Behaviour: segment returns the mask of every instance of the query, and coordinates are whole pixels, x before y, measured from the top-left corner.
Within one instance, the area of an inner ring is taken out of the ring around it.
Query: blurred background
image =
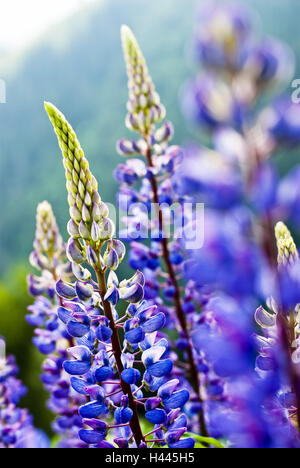
[[[95,174],[99,180],[100,190],[104,201],[114,203],[117,186],[111,174],[120,160],[115,150],[116,141],[125,134],[124,123],[127,88],[119,32],[121,24],[125,23],[132,27],[143,49],[152,75],[176,132],[175,141],[180,144],[190,138],[178,101],[179,90],[186,78],[193,73],[193,60],[188,51],[194,27],[197,0],[63,0],[26,0],[11,0],[0,6],[0,78],[6,82],[6,103],[0,105],[0,333],[6,337],[9,351],[16,355],[24,382],[30,390],[23,403],[30,408],[35,417],[36,425],[50,431],[51,416],[45,408],[45,398],[39,379],[41,360],[31,343],[32,329],[24,320],[27,305],[31,302],[26,292],[26,275],[29,271],[28,260],[34,235],[36,204],[45,199],[52,203],[62,232],[66,235],[67,205],[64,175],[56,140],[43,107],[43,100],[52,101],[62,110],[75,128]],[[289,44],[298,58],[300,54],[299,27],[300,0],[245,0],[261,17],[260,27],[264,34],[274,35]],[[294,164],[298,154],[288,158],[280,157],[280,169],[284,173]],[[300,60],[296,61],[295,78],[300,78]]]

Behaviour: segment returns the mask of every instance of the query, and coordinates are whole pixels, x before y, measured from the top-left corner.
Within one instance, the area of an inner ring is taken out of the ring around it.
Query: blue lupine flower
[[[299,209],[300,205],[300,190],[299,186],[300,174],[300,166],[298,165],[290,171],[282,180],[279,186],[278,194],[279,204],[282,211],[281,216],[282,219],[290,221],[298,227],[300,224],[300,213]]]
[[[106,415],[108,411],[107,405],[105,404],[100,401],[92,401],[84,405],[79,408],[79,412],[80,416],[87,419],[91,419],[96,418],[100,416]]]
[[[131,385],[133,384],[137,384],[140,380],[141,378],[141,374],[139,370],[138,369],[128,368],[129,369],[125,369],[121,374],[122,380],[127,383]]]
[[[254,16],[246,6],[235,3],[231,3],[224,5],[214,2],[202,4],[199,10],[199,24],[196,30],[195,39],[196,58],[207,66],[212,67],[236,70],[242,68],[245,62],[252,39],[253,33],[252,29],[254,21]]]
[[[114,440],[120,448],[128,446],[129,425],[133,415],[132,409],[128,405],[128,399],[123,397],[118,380],[115,380],[115,371],[112,364],[112,358],[105,349],[109,350],[112,335],[108,320],[101,315],[95,314],[94,308],[90,307],[88,302],[77,297],[71,303],[64,301],[64,307],[59,309],[59,316],[70,332],[71,328],[67,326],[74,316],[88,316],[91,320],[86,322],[90,330],[83,338],[77,338],[78,345],[69,349],[69,353],[73,356],[74,360],[64,360],[63,365],[65,370],[72,375],[71,380],[72,388],[83,396],[89,396],[92,400],[80,406],[79,413],[85,424],[93,429],[79,429],[79,438],[88,445],[99,446],[106,436],[89,422],[101,416],[107,416],[109,412],[109,400],[113,401],[115,405],[119,405],[114,412],[114,417],[117,425],[125,425],[115,431],[128,430],[126,437],[118,437]],[[148,375],[157,380],[159,389],[159,380],[170,373],[174,362],[170,359],[162,359],[166,354],[168,343],[164,338],[157,341],[155,337],[157,330],[165,324],[165,318],[163,312],[157,312],[157,307],[144,301],[137,304],[131,303],[128,308],[128,317],[123,326],[125,333],[124,342],[133,347],[133,340],[138,345],[146,347],[141,356],[147,370],[144,374],[144,385],[148,382]],[[139,399],[143,397],[143,392],[136,387],[141,378],[141,372],[133,366],[135,357],[128,353],[123,353],[124,370],[119,374],[123,382],[133,387],[135,398]],[[156,420],[167,422],[167,412],[160,408],[163,399],[152,397],[146,405],[146,418],[149,412],[154,425]],[[175,394],[168,407],[170,409],[175,405],[183,406],[188,392],[184,391],[180,398]],[[124,289],[126,283],[130,289],[133,282],[137,280],[139,284],[143,284],[143,279],[139,274],[133,279],[120,285]],[[117,279],[112,277],[111,278],[119,287]],[[95,291],[92,296],[94,301],[97,295]],[[150,411],[158,410],[157,416]],[[99,350],[95,346],[97,338]],[[168,394],[172,398],[172,391]],[[106,397],[107,393],[112,395]],[[132,342],[131,335],[134,337]]]
[[[177,206],[177,213],[181,219],[174,222],[174,237],[182,228],[183,206],[187,199],[186,195],[176,193],[173,177],[183,158],[183,151],[177,146],[168,146],[174,134],[172,124],[168,122],[157,124],[165,117],[165,111],[155,90],[141,51],[133,34],[126,26],[122,30],[123,45],[129,83],[129,91],[128,114],[126,120],[127,127],[139,133],[139,141],[121,139],[116,148],[120,154],[127,156],[126,162],[118,166],[115,177],[121,186],[118,199],[120,208],[125,211],[124,219],[127,228],[121,236],[130,242],[129,265],[143,272],[145,279],[143,286],[145,300],[158,306],[157,314],[145,319],[140,318],[139,325],[145,333],[154,333],[162,327],[172,329],[186,336],[186,345],[182,354],[186,367],[186,374],[192,375],[193,392],[200,401],[201,395],[196,356],[191,348],[189,336],[193,323],[193,313],[187,318],[184,311],[185,293],[180,290],[180,285],[183,280],[183,267],[185,256],[180,242],[170,241],[165,231],[169,226],[163,223],[162,212],[170,207]],[[172,359],[167,355],[162,359],[162,355],[150,364],[151,356],[142,359],[147,369],[144,375],[145,383],[150,390],[156,391],[171,371],[184,378],[184,364],[176,369]],[[159,203],[161,213],[156,212],[151,224],[150,243],[146,245],[142,242],[149,237],[149,217],[153,203]],[[133,346],[137,346],[136,340],[140,339],[138,333],[142,334],[140,330],[134,332],[125,329],[126,337]],[[235,102],[230,108],[236,119],[241,111]],[[134,216],[127,215],[132,207]],[[205,421],[202,419],[203,430],[205,434]],[[121,293],[121,298],[128,300],[125,294]],[[191,384],[187,381],[186,386],[190,388]],[[165,349],[162,354],[168,354]],[[141,68],[136,64],[141,63]]]
[[[281,85],[289,82],[289,81],[292,76],[294,65],[293,55],[287,46],[275,38],[269,37],[264,37],[262,43],[256,44],[249,52],[244,68],[245,72],[247,73],[256,80],[258,85],[274,84]]]
[[[186,390],[183,390],[176,392],[171,396],[163,401],[164,406],[170,409],[182,408],[187,402],[189,399],[190,395],[188,391]]]
[[[69,341],[68,358],[61,361],[62,368],[70,377],[71,390],[77,392],[82,403],[78,405],[79,420],[72,423],[63,417],[56,422],[65,428],[77,425],[78,431],[77,445],[90,445],[96,447],[107,447],[105,440],[107,432],[112,430],[115,443],[120,447],[138,447],[147,445],[146,435],[142,433],[137,408],[139,404],[144,406],[144,387],[149,390],[148,379],[155,381],[158,389],[160,380],[165,378],[173,368],[173,360],[167,356],[168,341],[158,335],[159,330],[166,322],[164,314],[154,304],[143,301],[144,295],[145,277],[141,271],[137,271],[132,278],[119,281],[116,271],[125,254],[125,247],[120,241],[113,239],[115,229],[113,223],[108,217],[108,208],[101,200],[97,188],[97,184],[88,167],[88,163],[73,130],[64,117],[53,105],[46,103],[45,107],[62,147],[65,140],[69,142],[68,162],[65,166],[67,174],[71,220],[68,225],[68,231],[71,237],[66,248],[66,253],[71,265],[72,273],[75,277],[75,283],[68,278],[62,278],[57,282],[56,291],[60,305],[57,309],[59,320],[59,331],[64,330]],[[61,377],[60,372],[56,372],[56,388],[52,398],[58,400],[67,397],[69,386]],[[127,182],[131,183],[130,175],[141,177],[144,165],[135,163],[128,170],[125,175]],[[119,317],[118,306],[121,299],[129,304],[127,315]],[[101,417],[109,418],[113,415],[115,423],[110,426],[104,426],[94,421]],[[84,262],[93,268],[98,282],[93,280],[88,269],[83,268]],[[158,407],[153,410],[164,416],[163,419],[167,424],[168,416],[164,409]],[[137,368],[143,364],[146,369],[140,387],[141,371]],[[164,128],[163,135],[157,134],[157,139],[170,134],[169,128]],[[124,142],[119,146],[127,151],[128,144]],[[156,112],[162,112],[164,108],[156,106]],[[71,178],[75,184],[71,190]],[[160,442],[164,443],[164,432]],[[75,162],[78,156],[81,164]],[[73,166],[72,175],[68,173]],[[80,174],[76,173],[81,166]],[[78,197],[74,199],[76,190]],[[141,353],[141,360],[137,357]],[[64,159],[67,153],[63,152]],[[183,399],[179,398],[181,404]]]
[[[20,400],[26,392],[26,388],[22,384],[16,377],[18,370],[13,357],[9,357],[1,359],[0,366],[0,448],[49,448],[49,441],[44,433],[35,429],[33,425],[32,418],[26,409],[20,409],[18,406]]]
[[[120,448],[145,448],[150,443],[177,449],[194,447],[195,441],[184,434],[190,430],[224,439],[229,446],[250,448],[299,447],[300,397],[298,366],[300,359],[300,277],[298,252],[286,226],[279,222],[275,229],[278,248],[278,271],[273,241],[273,228],[278,215],[298,223],[299,193],[292,185],[298,185],[298,172],[290,173],[282,184],[269,156],[282,144],[295,145],[299,143],[299,108],[289,100],[281,99],[271,104],[256,117],[252,108],[268,85],[282,85],[292,71],[292,59],[286,47],[274,39],[264,38],[257,43],[252,12],[240,5],[210,5],[204,8],[195,42],[197,57],[206,68],[197,78],[189,81],[182,91],[183,111],[202,130],[209,129],[211,138],[210,149],[192,146],[184,152],[177,146],[168,146],[174,132],[171,122],[162,123],[166,113],[149,74],[143,55],[132,32],[126,26],[122,26],[122,39],[129,81],[126,127],[141,134],[138,140],[120,139],[117,151],[128,158],[114,172],[120,186],[119,206],[126,209],[124,238],[130,242],[129,264],[136,272],[132,278],[119,281],[116,271],[127,253],[124,244],[114,238],[115,228],[75,133],[61,112],[48,102],[45,106],[61,147],[66,175],[71,219],[68,224],[69,241],[65,247],[48,202],[39,205],[34,250],[30,258],[32,265],[41,272],[40,276],[29,275],[28,287],[36,302],[29,309],[28,322],[36,328],[33,341],[41,353],[47,355],[43,365],[42,381],[50,394],[49,408],[58,415],[52,427],[60,436],[59,447],[114,448],[108,437]],[[34,437],[44,445],[43,437],[32,430],[27,413],[14,407],[24,391],[5,364],[0,382],[0,445],[21,447],[31,444]],[[203,202],[208,206],[205,219],[205,242],[198,249],[187,252],[184,241],[192,231],[204,229],[194,212],[186,214],[184,208],[185,203]],[[174,239],[169,241],[163,215],[173,204],[185,222],[182,241],[180,221],[174,220]],[[140,422],[140,412],[155,427],[144,435]],[[160,205],[149,224],[152,202]],[[256,308],[255,318],[262,334],[257,336],[252,314]],[[149,225],[152,229],[149,243],[143,244]],[[30,439],[21,439],[24,421]],[[266,301],[268,310],[257,305]],[[127,302],[125,315],[121,300]],[[135,212],[131,218],[128,214],[130,207]]]
[[[262,124],[274,139],[276,144],[291,145],[298,145],[300,140],[299,107],[298,105],[292,102],[289,96],[278,99],[262,114]]]
[[[104,440],[106,435],[105,433],[100,432],[93,430],[87,430],[81,429],[79,432],[79,436],[82,441],[89,445],[94,445],[98,444]]]
[[[277,206],[278,202],[278,189],[279,177],[277,172],[275,168],[270,164],[264,164],[259,167],[255,173],[253,179],[253,183],[250,197],[255,209],[261,215],[270,215],[274,211]]]
[[[190,449],[194,448],[195,444],[195,440],[192,438],[185,438],[173,443],[169,443],[169,447],[173,449]]]
[[[35,267],[42,271],[41,277],[28,277],[29,290],[36,298],[34,304],[28,308],[31,314],[26,317],[27,321],[36,328],[33,341],[41,353],[47,356],[43,364],[43,371],[41,379],[46,389],[50,394],[49,407],[52,412],[57,415],[57,419],[53,422],[53,430],[60,436],[59,447],[80,447],[85,446],[77,436],[78,430],[82,427],[81,419],[78,415],[78,407],[85,398],[77,393],[71,388],[69,380],[64,370],[63,364],[67,359],[67,348],[74,345],[73,339],[60,321],[69,325],[71,330],[74,335],[82,336],[86,330],[85,325],[86,318],[82,315],[73,320],[71,301],[77,297],[77,290],[83,299],[83,288],[78,289],[78,285],[71,284],[75,279],[71,264],[67,262],[65,248],[57,227],[51,206],[45,202],[38,206],[36,237],[34,243],[34,251],[31,257],[31,261]],[[40,285],[40,288],[33,285]],[[60,298],[64,297],[65,301]]]
[[[240,174],[232,169],[224,160],[221,155],[204,148],[199,148],[191,146],[186,149],[184,158],[174,177],[174,182],[177,192],[183,195],[186,194],[193,196],[199,202],[203,203],[211,208],[223,209],[225,210],[233,207],[239,204],[242,200],[243,192],[242,180]]]
[[[228,85],[217,76],[212,73],[208,73],[197,76],[197,78],[188,82],[185,86],[182,92],[182,108],[185,115],[189,120],[196,124],[212,129],[225,125],[229,125],[235,128],[240,129],[246,116],[247,109],[242,101],[239,97],[233,95]]]
[[[155,409],[147,412],[145,414],[146,419],[151,423],[156,424],[162,424],[166,421],[167,417],[167,415],[165,411],[161,409]]]

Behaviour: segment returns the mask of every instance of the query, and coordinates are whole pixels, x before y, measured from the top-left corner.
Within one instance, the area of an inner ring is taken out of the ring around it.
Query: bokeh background
[[[173,121],[176,133],[175,141],[179,144],[197,136],[190,134],[180,110],[178,95],[183,82],[193,73],[193,61],[188,51],[194,25],[197,0],[63,0],[26,0],[12,0],[0,6],[0,78],[5,80],[7,88],[7,103],[0,106],[0,333],[7,338],[8,351],[15,354],[21,369],[21,377],[30,390],[24,402],[35,416],[36,425],[50,433],[51,416],[44,407],[46,398],[39,380],[40,358],[31,343],[32,329],[25,322],[26,307],[30,302],[26,289],[26,275],[29,271],[28,258],[33,242],[36,204],[45,199],[53,204],[61,230],[65,234],[67,214],[64,174],[56,141],[43,108],[43,100],[50,100],[62,109],[75,128],[97,178],[104,201],[114,203],[117,189],[112,173],[120,159],[115,150],[116,141],[126,134],[124,123],[127,86],[119,35],[120,24],[126,23],[132,27],[141,44],[154,80],[168,111],[168,118]],[[300,78],[300,51],[299,30],[300,0],[243,0],[256,10],[261,19],[257,26],[266,34],[275,35],[290,45],[297,57],[295,78]],[[277,155],[280,169],[285,173],[300,157],[296,151],[287,158],[282,154]]]

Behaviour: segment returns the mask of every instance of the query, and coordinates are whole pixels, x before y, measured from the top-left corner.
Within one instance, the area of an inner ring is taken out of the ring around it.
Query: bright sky
[[[94,1],[95,0],[0,0],[0,49],[9,49],[13,50],[25,47],[33,40],[35,39],[50,26],[60,21],[80,8]]]

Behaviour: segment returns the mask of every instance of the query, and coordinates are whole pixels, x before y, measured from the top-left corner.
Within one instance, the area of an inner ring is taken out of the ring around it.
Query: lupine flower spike
[[[258,339],[260,354],[256,362],[257,369],[260,375],[266,375],[282,365],[282,388],[284,389],[280,395],[281,404],[287,410],[291,420],[300,431],[300,381],[299,364],[300,360],[299,321],[299,302],[300,269],[298,252],[290,231],[283,222],[278,222],[275,227],[275,234],[278,252],[278,272],[276,278],[277,296],[269,299],[268,304],[269,311],[260,306],[255,313],[256,322],[262,327],[264,338],[260,337]]]
[[[181,409],[189,399],[189,392],[184,389],[178,390],[180,381],[168,382],[173,363],[168,350],[168,341],[159,338],[158,331],[165,325],[165,316],[157,311],[157,307],[144,301],[144,275],[138,271],[131,279],[119,281],[116,271],[125,256],[125,247],[122,242],[113,238],[115,230],[106,205],[101,201],[96,182],[89,169],[88,163],[73,130],[61,112],[51,104],[46,103],[45,108],[53,125],[62,151],[66,175],[71,220],[68,225],[70,237],[67,249],[68,257],[79,273],[76,284],[58,281],[56,289],[64,304],[58,309],[58,316],[76,342],[76,346],[69,348],[71,359],[64,362],[64,369],[70,375],[72,388],[89,401],[78,408],[85,428],[79,431],[79,438],[88,445],[101,448],[115,447],[106,438],[112,432],[114,444],[121,448],[132,447],[146,447],[150,444],[167,445],[171,447],[193,447],[195,442],[190,438],[182,439],[187,426],[186,418],[181,413]],[[144,408],[146,419],[155,426],[152,432],[143,435],[138,406]],[[119,317],[117,307],[121,299],[129,304],[125,316]],[[94,271],[97,281],[93,280],[88,270],[81,267],[84,262]],[[158,393],[154,398],[144,398],[143,390]]]
[[[66,248],[61,236],[50,204],[45,201],[38,205],[36,221],[36,233],[34,243],[34,250],[30,256],[31,264],[41,271],[40,277],[32,275],[28,276],[29,291],[35,299],[34,304],[28,307],[30,313],[26,317],[28,323],[35,327],[35,336],[33,340],[34,344],[45,357],[41,379],[50,396],[48,404],[49,408],[57,417],[53,424],[53,430],[60,436],[59,447],[76,448],[85,446],[78,438],[77,434],[82,425],[81,419],[78,415],[78,406],[85,401],[84,397],[77,394],[70,385],[69,377],[63,369],[63,363],[67,358],[67,349],[74,344],[74,339],[60,322],[57,315],[58,307],[63,304],[63,300],[58,295],[56,291],[56,284],[58,280],[71,281],[75,279],[71,265],[66,256]]]
[[[299,182],[299,168],[292,171],[281,183],[276,166],[271,160],[272,154],[283,145],[299,145],[298,106],[287,96],[272,102],[257,116],[256,103],[262,99],[265,90],[282,86],[290,80],[293,63],[292,55],[286,46],[274,38],[257,36],[255,26],[255,15],[240,3],[200,2],[199,14],[200,22],[195,31],[195,51],[201,67],[199,74],[182,88],[182,108],[186,115],[209,140],[209,148],[201,147],[196,143],[190,144],[176,176],[178,194],[191,195],[194,201],[205,203],[205,242],[202,249],[191,253],[185,269],[185,278],[194,281],[193,291],[197,290],[200,303],[204,304],[201,320],[194,335],[194,341],[207,367],[205,383],[206,391],[205,407],[210,435],[228,438],[234,446],[256,447],[279,446],[286,447],[299,446],[299,437],[291,422],[298,426],[299,414],[298,335],[297,318],[300,299],[298,254],[289,232],[283,223],[278,224],[275,231],[278,245],[278,255],[274,238],[274,230],[279,213],[283,220],[299,226],[299,195],[291,187]],[[262,331],[254,342],[253,309],[262,301],[266,304],[256,309],[255,318]],[[257,366],[253,374],[253,360]]]
[[[140,201],[145,206],[155,205],[156,216],[151,248],[132,242],[130,255],[131,265],[142,269],[146,279],[146,293],[148,298],[160,302],[160,288],[162,288],[168,306],[162,306],[167,311],[169,320],[168,326],[175,327],[179,331],[180,337],[178,344],[184,352],[187,361],[182,365],[187,368],[194,395],[196,413],[200,410],[200,423],[202,435],[207,435],[202,404],[202,399],[198,369],[198,357],[194,354],[190,337],[190,330],[193,325],[195,308],[190,293],[182,294],[180,280],[184,258],[179,242],[169,242],[166,234],[170,227],[166,225],[161,204],[166,204],[170,207],[174,202],[181,213],[184,198],[179,199],[175,196],[171,180],[173,174],[181,159],[181,149],[175,146],[167,147],[173,135],[172,123],[167,122],[157,129],[157,125],[165,117],[166,112],[155,89],[144,58],[133,32],[127,26],[123,26],[121,31],[122,41],[128,77],[129,99],[127,104],[128,114],[126,118],[126,124],[129,129],[140,133],[141,139],[137,141],[120,140],[117,147],[119,153],[128,157],[136,155],[145,157],[146,163],[136,159],[129,159],[126,164],[119,165],[114,177],[122,184],[119,199],[121,204],[125,197],[129,206]],[[134,222],[140,225],[143,221],[143,212],[137,213]],[[128,227],[129,240],[132,233],[136,231],[135,226]],[[186,310],[191,312],[187,318]],[[172,308],[168,303],[174,304]],[[158,260],[162,257],[162,263]]]
[[[278,255],[278,266],[284,265],[284,266],[289,264],[291,265],[298,261],[299,257],[298,251],[296,245],[292,236],[289,230],[286,225],[282,222],[278,222],[275,228],[275,236],[277,241]]]

